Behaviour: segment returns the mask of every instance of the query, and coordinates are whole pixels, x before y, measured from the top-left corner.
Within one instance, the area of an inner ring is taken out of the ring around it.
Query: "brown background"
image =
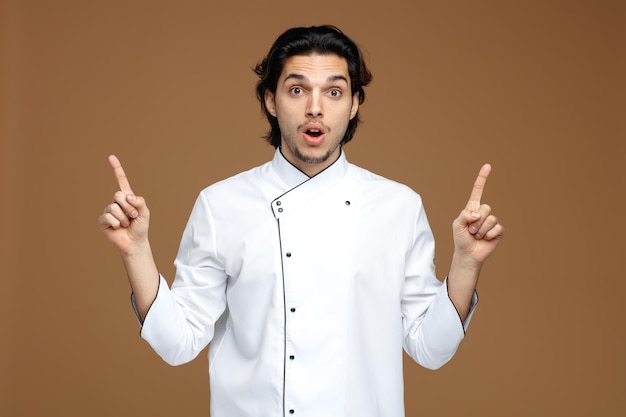
[[[96,219],[116,188],[105,157],[118,153],[137,192],[147,197],[153,214],[151,241],[162,272],[171,280],[179,237],[197,193],[206,185],[270,159],[273,151],[259,138],[267,128],[254,97],[255,76],[250,70],[280,32],[294,25],[335,23],[361,44],[375,76],[362,111],[364,123],[346,151],[352,162],[411,186],[423,195],[438,244],[439,276],[444,277],[451,253],[450,223],[464,204],[479,166],[487,160],[495,166],[484,196],[507,227],[507,238],[486,266],[479,287],[481,302],[468,336],[454,360],[436,373],[406,361],[407,416],[560,416],[621,415],[626,408],[624,228],[626,72],[626,10],[624,1],[387,1],[376,4],[360,0],[330,1],[206,2],[201,1],[3,1],[0,7],[1,173],[0,406],[1,416],[208,416],[209,405],[206,355],[183,367],[169,368],[142,340],[128,301],[129,289],[119,257],[98,230]]]

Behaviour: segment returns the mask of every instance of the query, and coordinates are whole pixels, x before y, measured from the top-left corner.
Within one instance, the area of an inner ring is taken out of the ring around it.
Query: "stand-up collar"
[[[272,209],[274,216],[278,219],[310,201],[315,200],[320,195],[329,189],[344,178],[348,170],[348,163],[342,150],[338,159],[328,167],[313,177],[309,177],[286,160],[279,150],[277,150],[272,163],[273,168],[281,179],[286,183],[288,187],[282,195],[276,197],[272,202]]]

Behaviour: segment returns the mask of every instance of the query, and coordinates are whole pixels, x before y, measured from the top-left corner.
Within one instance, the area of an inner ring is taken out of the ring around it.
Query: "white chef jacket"
[[[464,325],[447,294],[447,286],[436,279],[434,271],[434,240],[419,196],[407,187],[348,163],[344,153],[328,168],[311,178],[292,166],[277,149],[273,161],[210,186],[200,193],[184,232],[175,264],[177,273],[171,289],[161,276],[158,293],[143,323],[141,335],[166,362],[175,366],[192,360],[208,344],[212,417],[265,417],[278,416],[315,417],[393,417],[404,416],[402,358],[402,348],[420,364],[428,368],[439,368],[453,356],[466,331],[477,300],[475,294],[470,315]]]

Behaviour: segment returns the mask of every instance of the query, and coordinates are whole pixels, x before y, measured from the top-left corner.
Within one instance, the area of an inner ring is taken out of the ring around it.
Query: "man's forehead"
[[[347,59],[335,54],[327,54],[313,53],[305,55],[294,55],[288,58],[284,63],[281,75],[282,79],[295,75],[299,75],[307,78],[321,76],[325,78],[336,76],[342,76],[346,79],[349,79]]]

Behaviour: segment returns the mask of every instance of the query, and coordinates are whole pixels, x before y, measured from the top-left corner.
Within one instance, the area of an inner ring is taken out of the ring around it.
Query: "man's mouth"
[[[309,123],[303,127],[303,137],[306,142],[310,146],[317,146],[321,145],[325,138],[326,130],[321,124],[317,123]]]
[[[308,135],[316,138],[322,135],[324,133],[319,129],[308,129],[304,132]]]

